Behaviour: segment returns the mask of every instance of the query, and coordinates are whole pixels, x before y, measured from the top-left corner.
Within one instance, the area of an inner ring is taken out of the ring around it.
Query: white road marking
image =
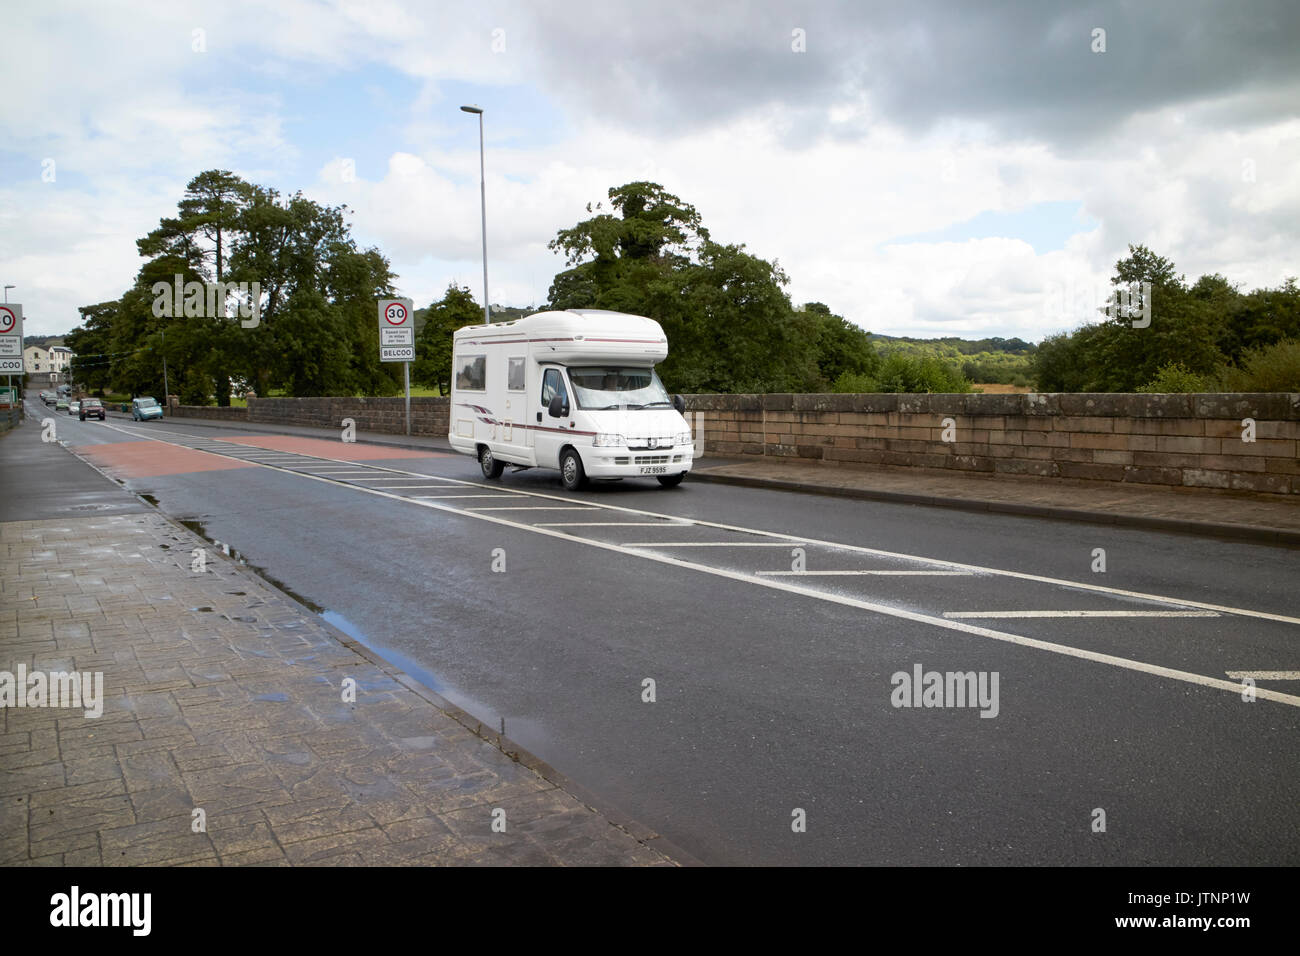
[[[795,540],[788,542],[624,542],[621,546],[629,548],[674,548],[697,547],[723,547],[728,548],[751,547],[776,547],[787,548],[801,546],[802,542]]]
[[[1293,671],[1226,671],[1227,676],[1238,679],[1248,678],[1260,680],[1300,680],[1300,670]]]
[[[690,527],[692,523],[684,522],[673,524],[668,524],[660,520],[659,522],[573,522],[537,523],[536,527]]]
[[[417,500],[375,489],[271,465],[258,466],[393,500],[504,526],[701,573],[950,630],[1187,683],[1240,694],[1241,684],[1195,673],[1045,641],[805,587],[744,572],[698,564],[683,559],[587,538],[432,501]],[[1298,624],[1300,619],[1270,613],[1184,601],[1031,574],[947,562],[867,548],[815,541],[819,544],[890,557],[939,563],[952,567],[1065,586]],[[1255,697],[1300,708],[1300,696],[1257,687]],[[604,504],[590,506],[623,512],[672,519],[652,512]],[[743,531],[748,530],[711,522],[696,521],[701,526]],[[753,529],[749,533],[797,541],[801,539]],[[572,500],[530,491],[523,494],[555,500]],[[493,489],[480,483],[448,479],[467,486]],[[418,473],[387,469],[394,472],[419,477]],[[108,425],[116,431],[133,434],[117,426]]]
[[[977,619],[1022,618],[1192,618],[1217,617],[1221,616],[1218,612],[1197,610],[1140,611],[1136,610],[1009,610],[1004,611],[944,612],[943,617],[951,619]]]
[[[470,512],[501,511],[556,510],[597,510],[590,506],[543,506],[531,505],[529,506],[489,507],[484,507],[466,508],[465,511]]]
[[[449,486],[429,482],[424,483],[397,485],[388,485],[378,486],[386,490],[391,489],[401,489],[434,488],[445,489]],[[376,480],[371,478],[359,479],[360,480],[371,481]],[[513,497],[526,497],[521,494],[517,494]],[[501,493],[505,495],[510,493]]]
[[[841,570],[807,571],[779,570],[777,571],[758,571],[758,575],[771,576],[922,576],[973,576],[975,572],[967,571],[921,570]]]
[[[487,499],[495,499],[500,500],[514,498],[523,498],[523,495],[512,495],[504,494],[449,494],[427,495],[414,495],[409,497],[424,499],[457,499],[464,498]],[[426,487],[424,486],[409,486],[412,487]]]

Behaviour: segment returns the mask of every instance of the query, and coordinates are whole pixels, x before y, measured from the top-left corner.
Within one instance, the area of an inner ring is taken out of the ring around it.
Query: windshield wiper
[[[635,407],[646,408],[658,405],[663,405],[671,407],[673,403],[669,401],[661,400],[657,400]]]

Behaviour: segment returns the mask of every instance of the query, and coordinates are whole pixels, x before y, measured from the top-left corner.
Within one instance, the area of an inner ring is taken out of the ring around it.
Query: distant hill
[[[1017,337],[1009,339],[994,337],[977,340],[968,340],[957,337],[945,337],[929,339],[903,336],[892,336],[870,333],[869,338],[884,351],[888,351],[891,344],[908,345],[925,345],[951,348],[962,355],[971,355],[982,352],[1004,352],[1020,355],[1031,355],[1037,350],[1037,346],[1022,340]]]
[[[1032,362],[1038,346],[1016,338],[1006,339],[999,337],[971,340],[954,337],[927,339],[870,334],[871,343],[882,356],[898,353],[911,357],[937,359],[958,371],[973,384],[1000,384],[1025,389],[1032,386],[1033,373]]]
[[[46,348],[64,345],[64,335],[29,335],[24,337],[24,348],[31,346],[36,345]]]

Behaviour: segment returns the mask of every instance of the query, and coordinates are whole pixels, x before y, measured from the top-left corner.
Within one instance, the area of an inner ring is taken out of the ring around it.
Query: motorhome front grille
[[[630,460],[628,456],[618,456],[613,459],[614,465],[628,465]]]
[[[653,456],[636,456],[635,463],[638,465],[646,465],[667,464],[671,456],[665,455],[655,455]]]
[[[663,438],[652,439],[641,437],[628,437],[628,448],[634,450],[671,449],[674,445],[673,439],[667,437]],[[650,444],[653,440],[654,444]]]

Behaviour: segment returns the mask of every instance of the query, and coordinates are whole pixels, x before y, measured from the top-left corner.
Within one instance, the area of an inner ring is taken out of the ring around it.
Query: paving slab
[[[916,468],[851,468],[812,462],[791,462],[762,457],[753,460],[705,458],[696,466],[688,480],[991,512],[996,512],[1225,537],[1300,547],[1300,501],[1288,496],[1134,485],[1110,482],[1008,476],[993,478]]]

